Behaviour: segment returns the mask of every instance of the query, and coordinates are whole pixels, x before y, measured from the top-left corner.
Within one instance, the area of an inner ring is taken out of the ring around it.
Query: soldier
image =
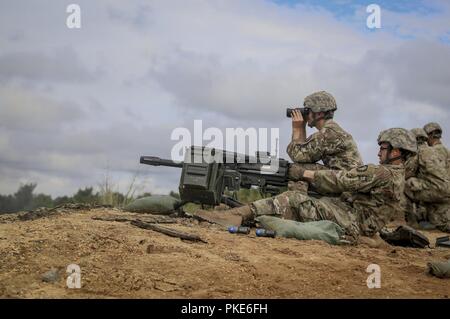
[[[424,126],[424,132],[420,132],[417,128],[418,138],[423,139],[425,133],[427,138],[428,146],[424,143],[420,145],[418,155],[412,159],[407,165],[405,193],[408,199],[415,205],[409,205],[406,214],[407,223],[415,227],[419,226],[435,228],[445,232],[450,232],[450,154],[446,147],[441,143],[442,129],[438,123],[429,123]]]
[[[424,145],[429,145],[427,144],[428,140],[428,136],[426,132],[423,128],[415,128],[410,131],[416,136],[416,140],[418,145],[418,148]]]
[[[418,154],[407,160],[406,169],[406,173],[405,194],[407,195],[408,203],[405,217],[409,225],[417,228],[419,225],[426,226],[425,222],[429,223],[433,226],[445,231],[447,222],[446,208],[450,199],[449,188],[449,177],[447,173],[446,160],[439,151],[427,145],[428,136],[425,130],[419,128],[411,130],[416,137],[418,145]]]
[[[418,156],[410,156],[412,157],[408,158],[405,164],[405,174],[406,180],[412,177],[416,176],[418,167]],[[421,128],[413,128],[415,129],[411,129],[411,133],[416,137],[417,147],[418,145],[418,151],[425,146],[427,146],[428,136],[425,131]]]
[[[442,134],[442,130],[441,126],[437,123],[432,122],[425,125],[424,129],[428,136],[428,145],[434,148],[441,154],[442,158],[447,158],[446,163],[447,171],[450,176],[450,151],[442,144],[441,140]]]
[[[363,165],[361,157],[356,144],[352,136],[341,128],[333,119],[334,113],[337,108],[336,102],[334,98],[331,94],[324,91],[320,91],[307,96],[304,100],[304,107],[308,114],[306,120],[298,110],[292,111],[292,140],[287,148],[287,152],[294,163],[302,164],[300,168],[314,170],[322,169],[347,170]],[[306,138],[306,123],[311,127],[316,127],[317,132]],[[321,160],[324,165],[316,164]],[[292,176],[294,180],[296,176]]]
[[[301,179],[307,181],[322,193],[340,194],[340,197],[328,197],[314,198],[301,191],[288,191],[274,197],[256,201],[251,204],[219,213],[212,211],[198,211],[194,214],[201,219],[227,226],[240,224],[261,215],[274,215],[283,218],[306,222],[320,220],[330,220],[341,226],[348,236],[358,239],[358,235],[371,236],[377,233],[390,219],[391,215],[400,212],[404,213],[404,194],[405,172],[404,163],[409,154],[418,152],[415,137],[405,129],[395,128],[381,132],[378,138],[380,165],[368,165],[348,170],[304,170],[300,173]]]

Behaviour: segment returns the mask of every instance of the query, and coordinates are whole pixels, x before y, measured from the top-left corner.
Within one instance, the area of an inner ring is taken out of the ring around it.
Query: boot
[[[201,220],[206,221],[212,223],[218,224],[225,227],[236,226],[240,226],[244,222],[252,218],[253,214],[249,205],[244,205],[246,206],[239,207],[224,211],[216,211],[198,210],[192,215]]]
[[[446,247],[450,248],[450,236],[443,236],[445,237],[440,237],[436,239],[436,243],[435,245],[436,247],[440,246],[442,247]]]
[[[430,243],[427,237],[418,231],[417,231],[410,227],[405,225],[401,225],[394,231],[390,232],[384,229],[380,230],[380,237],[391,245],[396,246],[408,247],[419,248],[423,248],[428,247]]]

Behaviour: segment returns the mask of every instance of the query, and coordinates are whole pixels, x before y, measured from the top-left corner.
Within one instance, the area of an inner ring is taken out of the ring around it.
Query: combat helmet
[[[428,136],[424,129],[422,128],[413,128],[415,129],[411,129],[411,134],[412,132],[415,136],[418,143],[422,142],[426,142],[428,140]]]
[[[335,111],[337,108],[336,102],[333,96],[329,93],[325,91],[320,91],[311,94],[304,98],[304,107],[311,109],[311,111],[315,113],[322,112]]]
[[[427,124],[424,127],[425,132],[429,135],[432,133],[433,133],[433,137],[435,137],[440,138],[442,133],[442,129],[440,125],[438,123],[432,122]]]
[[[399,149],[408,151],[412,153],[417,153],[417,144],[415,135],[411,132],[405,129],[401,128],[392,128],[383,131],[379,134],[378,139],[378,144],[385,143],[389,143],[393,148],[397,148]]]

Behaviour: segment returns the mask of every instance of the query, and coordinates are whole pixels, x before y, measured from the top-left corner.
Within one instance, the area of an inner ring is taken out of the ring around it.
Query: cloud
[[[13,130],[32,131],[35,133],[43,131],[52,131],[56,130],[65,123],[79,120],[83,118],[83,113],[77,105],[72,102],[60,101],[50,98],[38,93],[35,93],[25,89],[12,87],[0,87],[0,125],[4,128]]]
[[[87,69],[80,60],[76,52],[70,47],[58,48],[51,54],[47,54],[40,52],[26,51],[8,52],[0,56],[0,80],[23,79],[35,81],[66,81],[82,83],[86,81],[91,81],[97,76]]]
[[[226,65],[218,56],[206,56],[197,53],[178,51],[171,56],[172,60],[168,61],[163,70],[152,70],[150,74],[161,86],[176,98],[178,106],[182,108],[197,109],[201,111],[212,111],[236,118],[240,117],[251,118],[259,120],[278,115],[280,111],[282,103],[288,103],[299,102],[299,87],[302,82],[302,72],[294,66],[290,68],[286,65],[280,65],[276,70],[264,71],[260,65],[252,61],[238,61],[232,65]]]
[[[387,69],[395,84],[399,96],[410,101],[418,101],[431,104],[446,110],[450,107],[450,92],[448,88],[450,84],[450,66],[448,62],[450,59],[450,47],[441,43],[421,40],[416,41],[405,43],[396,51],[392,52],[388,52],[377,61],[378,65],[382,65],[387,72]]]
[[[151,6],[147,4],[139,4],[135,7],[125,8],[125,11],[123,6],[117,6],[111,5],[107,6],[107,14],[109,18],[113,21],[118,22],[124,24],[129,24],[134,26],[136,31],[139,31],[140,28],[148,26],[151,21],[149,19],[149,13],[151,13]]]

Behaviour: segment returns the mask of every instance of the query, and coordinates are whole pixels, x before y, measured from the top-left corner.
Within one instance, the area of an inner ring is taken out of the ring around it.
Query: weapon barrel
[[[150,156],[141,156],[140,159],[140,163],[143,164],[155,166],[162,166],[175,167],[182,168],[183,164],[183,162],[179,162],[166,159],[162,159],[158,157]]]

